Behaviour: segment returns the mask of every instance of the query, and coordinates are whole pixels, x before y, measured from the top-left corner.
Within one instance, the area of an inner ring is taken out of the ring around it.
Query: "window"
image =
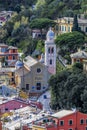
[[[1,48],[1,52],[6,52],[6,49],[8,48]]]
[[[87,118],[86,120],[86,125],[87,123]]]
[[[61,31],[61,26],[59,26],[59,30]]]
[[[60,121],[60,126],[63,126],[64,125],[64,121]]]
[[[73,121],[71,120],[69,120],[69,125],[72,125],[73,123]]]
[[[26,84],[26,90],[29,90],[29,84]]]
[[[50,65],[52,65],[52,59],[50,59]]]
[[[80,32],[81,31],[81,27],[79,27]]]
[[[68,32],[70,32],[70,27],[68,27]]]
[[[39,68],[37,68],[37,73],[40,73],[41,71],[41,69]]]
[[[5,59],[8,60],[8,56],[6,56]]]
[[[12,76],[14,76],[14,72],[12,72]]]
[[[54,48],[52,46],[51,52],[54,53]]]
[[[87,28],[86,26],[85,32],[87,32]]]
[[[8,108],[5,108],[5,111],[8,111]]]
[[[56,30],[57,32],[58,30],[58,26],[57,24],[55,28]]]
[[[48,49],[48,53],[50,53],[50,46]]]
[[[80,59],[75,60],[79,63],[80,61]]]
[[[37,90],[41,90],[41,83],[36,83]]]
[[[70,20],[68,20],[68,24],[70,24]]]
[[[69,128],[69,130],[72,130],[72,128]]]
[[[13,51],[14,54],[16,52],[14,48]]]
[[[43,86],[43,90],[44,89],[47,87]]]
[[[12,78],[12,83],[14,80],[14,78]]]
[[[16,59],[14,55],[13,58],[14,61]]]
[[[65,32],[66,30],[66,25],[65,27]]]
[[[87,130],[87,127],[84,129]]]
[[[64,31],[64,26],[62,26],[62,31]]]
[[[80,121],[80,124],[84,124],[84,120],[82,118]]]

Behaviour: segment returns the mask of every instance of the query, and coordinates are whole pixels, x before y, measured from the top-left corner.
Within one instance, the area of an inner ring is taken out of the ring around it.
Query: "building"
[[[83,60],[87,60],[87,53],[83,51],[79,50],[77,50],[79,51],[70,55],[72,61],[72,65],[77,62],[81,62],[82,64]]]
[[[32,126],[32,130],[37,130],[35,129],[40,130],[87,130],[87,114],[85,114],[75,110],[71,111],[73,110],[62,110],[50,116],[46,117],[45,117],[41,120],[34,122],[34,124]]]
[[[24,62],[24,66],[21,67],[17,69],[16,70],[15,79],[16,77],[16,85],[22,88],[22,90],[26,90],[26,92],[33,95],[44,92],[48,87],[48,80],[50,76],[50,73],[48,71],[46,66],[42,63],[41,63],[38,61],[29,56],[28,55],[25,59],[27,60]],[[17,65],[16,68],[17,68],[19,64],[15,64]],[[20,65],[22,65],[21,63]]]
[[[0,120],[0,130],[4,130],[2,128],[2,122]]]
[[[54,36],[55,36],[54,32],[50,29],[47,34],[47,38],[45,42],[45,64],[48,68],[48,70],[51,74],[55,74],[56,72],[56,46],[54,42]]]
[[[48,81],[51,75],[55,74],[56,72],[56,46],[54,42],[54,32],[50,29],[47,34],[47,38],[45,42],[45,60],[43,55],[42,55],[40,60],[38,60],[38,61],[33,58],[29,56],[25,57],[25,61],[23,62],[18,61],[16,64],[16,76],[15,74],[16,81],[16,85],[20,87],[24,90],[26,90],[27,93],[29,93],[29,95],[36,95],[40,94],[46,90],[47,90],[48,86]]]
[[[0,26],[3,26],[6,22],[7,21],[10,19],[13,13],[13,11],[1,11],[0,14]]]
[[[15,68],[11,67],[10,69],[10,67],[2,68],[1,66],[0,71],[0,83],[6,85],[4,84],[9,85],[7,84],[11,85],[15,84]]]
[[[72,17],[61,17],[63,18],[59,18],[55,21],[57,24],[55,27],[55,32],[57,35],[65,33],[72,32],[73,22],[74,18]],[[87,19],[82,18],[84,19],[80,18],[78,18],[78,23],[79,27],[81,30],[82,31],[86,33],[87,35]]]
[[[0,44],[0,57],[2,64],[3,62],[2,66],[6,65],[5,64],[5,62],[7,66],[11,67],[15,67],[15,64],[18,59],[18,51],[17,47],[9,46],[5,44]]]
[[[32,38],[43,38],[44,39],[46,35],[46,30],[42,29],[42,31],[38,29],[33,29],[32,32]]]
[[[62,18],[58,18],[56,21],[57,25],[56,23],[55,29],[55,32],[57,35],[70,32],[72,31],[73,23],[73,18],[71,17],[64,17]]]
[[[31,107],[32,109],[36,109],[36,107],[41,110],[42,110],[43,107],[41,103],[39,102],[31,102],[33,101],[30,102],[24,99],[16,98],[15,99],[7,100],[2,101],[2,104],[0,104],[0,113],[10,112],[12,109],[13,111],[16,110],[27,107]],[[1,102],[0,101],[0,103],[1,103]]]
[[[0,17],[0,26],[3,26],[5,23],[6,22],[6,18],[4,17]]]

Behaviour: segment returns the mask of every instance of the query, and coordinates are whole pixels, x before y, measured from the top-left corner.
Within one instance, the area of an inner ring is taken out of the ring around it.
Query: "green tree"
[[[14,9],[14,12],[15,10],[18,14],[21,10],[21,8],[19,4],[17,4]]]
[[[79,32],[70,32],[72,33],[67,33],[57,36],[56,40],[55,41],[57,46],[59,46],[64,52],[65,55],[65,52],[72,52],[77,51],[77,48],[81,48],[84,44],[85,38],[84,34],[83,34]]]
[[[49,83],[51,91],[51,104],[52,108],[56,110],[59,109],[63,108],[64,109],[70,109],[75,107],[76,108],[83,112],[87,112],[86,108],[87,104],[87,96],[85,96],[87,93],[87,79],[86,75],[82,72],[82,68],[80,64],[76,65],[74,65],[73,68],[61,71],[61,72],[56,74],[56,75],[51,77],[49,81]],[[79,71],[76,70],[78,69]]]
[[[44,42],[42,40],[38,40],[36,48],[40,53],[44,53]]]
[[[75,14],[74,18],[72,31],[80,31],[80,29],[78,25],[78,23],[77,14]]]
[[[55,24],[55,22],[54,21],[47,18],[37,18],[39,19],[35,19],[30,22],[30,24],[29,24],[31,29],[40,29],[41,31],[41,35],[42,33],[42,29],[47,29],[51,26],[54,26]]]

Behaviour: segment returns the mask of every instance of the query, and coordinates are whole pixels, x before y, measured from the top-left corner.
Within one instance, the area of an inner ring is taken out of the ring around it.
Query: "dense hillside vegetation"
[[[52,98],[51,103],[52,108],[56,110],[59,109],[68,109],[75,108],[79,110],[87,113],[87,99],[86,101],[87,97],[87,76],[83,73],[82,64],[78,63],[79,64],[75,64],[72,69],[70,69],[64,70],[59,73],[58,73],[54,76],[52,76],[49,82],[49,83],[51,87],[51,94]]]
[[[36,29],[34,28],[40,29],[41,33],[43,28],[47,31],[50,26],[55,26],[55,22],[53,21],[58,18],[56,17],[69,16],[75,16],[77,13],[79,17],[80,14],[84,14],[86,19],[87,17],[87,0],[0,0],[0,10],[7,10],[14,11],[14,13],[12,17],[4,26],[0,28],[0,41],[1,43],[5,43],[9,45],[16,46],[21,50],[23,51],[25,55],[31,55],[35,50],[35,49],[41,53],[44,53],[44,39],[40,38],[41,39],[33,39],[32,36],[32,29]],[[63,70],[65,69],[58,63],[57,64],[57,73],[56,75],[51,77],[49,83],[51,87],[52,96],[51,105],[53,109],[59,109],[63,108],[70,109],[71,107],[75,107],[81,110],[82,111],[87,112],[86,108],[87,106],[87,78],[85,74],[83,73],[81,65],[76,65],[75,67],[74,65],[72,69]],[[57,47],[61,48],[60,52],[60,56],[61,55],[69,61],[70,61],[70,57],[69,56],[71,52],[76,51],[78,47],[82,48],[85,42],[86,43],[87,42],[87,38],[85,38],[85,35],[81,32],[71,32],[73,33],[64,34],[57,37],[56,40]]]

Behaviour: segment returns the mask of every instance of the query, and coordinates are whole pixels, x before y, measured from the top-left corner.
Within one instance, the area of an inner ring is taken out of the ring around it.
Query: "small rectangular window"
[[[52,65],[52,59],[50,59],[50,65]]]
[[[8,108],[5,108],[5,111],[8,111]]]
[[[63,126],[64,125],[64,121],[60,121],[60,126]]]
[[[16,52],[14,48],[13,51],[14,54]]]
[[[68,27],[68,32],[70,32],[70,27]]]
[[[29,90],[29,84],[26,84],[26,90]]]
[[[86,125],[87,123],[87,118],[86,120]]]
[[[87,33],[87,26],[85,30]]]
[[[73,123],[73,121],[71,120],[69,120],[69,125],[72,125]]]
[[[11,81],[12,81],[13,83],[14,79],[13,77]]]
[[[37,89],[37,90],[41,90],[41,83],[36,83]]]
[[[64,31],[64,26],[62,26],[62,31]]]
[[[80,124],[84,124],[84,120],[82,118],[80,121]]]
[[[14,55],[13,58],[14,61],[16,59]]]
[[[70,24],[70,20],[68,20],[68,24]]]
[[[8,56],[6,56],[5,59],[8,60]]]

